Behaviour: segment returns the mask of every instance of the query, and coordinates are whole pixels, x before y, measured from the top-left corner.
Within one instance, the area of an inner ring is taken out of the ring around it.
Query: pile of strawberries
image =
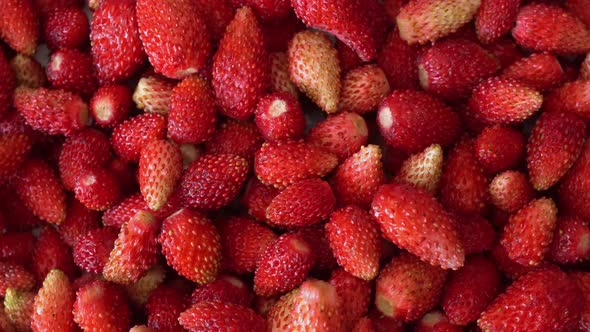
[[[88,0],[0,0],[0,331],[135,331],[257,331],[394,332],[400,331],[569,332],[590,331],[590,140],[586,141],[590,111],[590,0]],[[38,62],[33,55],[47,46],[51,53],[47,64]]]

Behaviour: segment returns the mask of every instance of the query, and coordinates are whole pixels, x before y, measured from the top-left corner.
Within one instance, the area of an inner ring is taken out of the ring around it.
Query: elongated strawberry
[[[517,171],[507,171],[496,175],[489,185],[490,201],[498,208],[509,213],[515,213],[527,204],[534,198],[535,192],[528,179],[524,173]]]
[[[563,264],[574,263],[590,258],[590,228],[587,222],[578,217],[561,217],[557,219],[557,224],[554,233],[549,253],[549,257],[555,262]]]
[[[332,272],[332,274],[328,282],[335,287],[340,303],[341,311],[344,316],[345,324],[344,324],[347,328],[351,328],[354,323],[368,312],[371,299],[371,284],[367,281],[357,278],[343,269],[337,269]]]
[[[24,133],[22,134],[14,134],[0,135],[0,183],[4,183],[8,178],[10,176],[16,172],[19,167],[25,160],[32,147],[32,141],[30,137]]]
[[[486,172],[491,174],[517,167],[523,159],[525,152],[525,138],[523,134],[515,129],[509,127],[497,126],[491,126],[486,128],[475,138],[475,150],[477,158],[480,164]]]
[[[455,222],[434,197],[407,184],[391,184],[381,186],[372,202],[372,214],[379,223],[383,236],[400,247],[413,253],[423,260],[447,269],[457,269],[463,265],[464,259],[464,251],[455,228]]]
[[[114,174],[108,170],[103,168],[90,168],[81,172],[78,177],[74,189],[76,199],[86,206],[89,209],[97,211],[104,211],[115,205],[121,199],[121,189]]]
[[[252,115],[259,99],[269,87],[270,79],[269,62],[268,55],[264,47],[263,35],[253,11],[248,7],[244,7],[238,10],[232,22],[228,25],[227,29],[213,60],[213,77],[212,84],[223,114],[236,119],[246,119]],[[249,45],[246,49],[243,45]]]
[[[376,282],[375,299],[375,305],[378,310],[386,316],[397,320],[410,321],[421,317],[437,303],[441,294],[447,273],[439,267],[433,266],[420,260],[415,256],[404,252],[400,256],[396,257],[382,269]]]
[[[503,0],[499,1],[489,0],[482,0],[475,19],[477,35],[480,41],[486,44],[492,43],[508,33],[515,23],[521,2],[521,0]]]
[[[378,106],[382,99],[386,97],[390,91],[389,83],[385,75],[384,71],[375,65],[368,65],[351,70],[347,73],[342,82],[342,89],[340,103],[340,109],[343,111],[352,111],[360,113],[370,112]]]
[[[5,296],[8,288],[15,290],[22,290],[27,291],[31,289],[35,286],[35,276],[30,272],[23,266],[19,264],[15,264],[7,262],[0,262],[0,275],[2,278],[0,281],[0,296]]]
[[[546,51],[561,54],[578,54],[590,51],[590,30],[573,14],[559,7],[545,4],[531,4],[521,8],[516,19],[516,24],[512,31],[512,35],[518,44],[523,47],[537,51]]]
[[[46,84],[47,80],[44,69],[38,61],[31,57],[22,54],[18,54],[10,60],[10,67],[14,73],[15,78],[18,86],[25,86],[31,88],[38,88],[43,86]],[[10,78],[10,74],[5,74],[5,79]]]
[[[33,292],[13,289],[8,287],[4,300],[4,310],[10,321],[13,324],[17,331],[29,331],[31,328],[31,320],[34,310],[34,299],[35,295]]]
[[[315,31],[307,30],[296,34],[290,42],[287,54],[288,54],[289,70],[291,81],[318,106],[327,113],[335,113],[338,109],[341,91],[340,74],[341,74],[337,51],[330,40],[323,33]]]
[[[77,291],[73,310],[74,320],[80,328],[86,331],[105,329],[113,331],[125,331],[129,328],[131,316],[125,295],[122,290],[115,285],[101,280],[96,280],[84,286]]]
[[[368,130],[367,125],[363,117],[356,113],[348,112],[345,112],[328,116],[325,120],[318,123],[310,131],[306,138],[307,142],[315,146],[321,147],[328,151],[337,155],[340,160],[344,160],[359,150],[362,146],[366,144],[368,140]]]
[[[420,85],[427,91],[447,100],[455,100],[464,98],[470,93],[474,86],[482,80],[494,74],[499,68],[498,60],[486,50],[474,42],[464,39],[448,39],[430,47],[420,58],[418,65],[419,71]]]
[[[249,120],[242,121],[230,119],[218,128],[210,139],[205,144],[206,153],[215,155],[228,154],[238,155],[250,161],[253,159],[255,153],[261,146],[264,140],[255,123]]]
[[[305,120],[305,115],[297,98],[287,92],[275,92],[260,99],[255,112],[255,122],[258,129],[266,141],[273,141],[293,139],[299,139],[303,137],[306,125]]]
[[[72,311],[75,300],[75,294],[68,278],[61,270],[51,270],[45,279],[41,288],[34,301],[34,308],[31,320],[32,328],[36,331],[48,331],[52,330],[59,331],[74,331],[75,323],[74,323]]]
[[[397,29],[390,30],[390,32],[377,58],[377,63],[386,75],[391,89],[417,89],[419,86],[419,79],[417,62],[418,60],[418,48],[414,45],[409,45],[406,41],[401,38]]]
[[[448,145],[454,141],[459,133],[459,115],[437,98],[421,91],[399,90],[394,92],[382,101],[377,114],[377,123],[380,132],[388,144],[407,153],[416,153],[433,144]]]
[[[153,113],[161,113],[165,114],[169,112],[169,106],[171,97],[173,90],[176,85],[176,82],[159,75],[149,72],[151,73],[144,74],[139,80],[136,86],[132,97],[135,104],[138,109],[142,109],[146,112]]]
[[[41,232],[37,240],[33,254],[33,270],[38,280],[44,280],[47,274],[53,269],[58,269],[65,273],[68,277],[73,278],[76,272],[72,256],[71,249],[68,245],[64,243],[55,229],[51,227],[45,227]]]
[[[286,53],[282,52],[275,52],[269,54],[270,66],[270,91],[277,92],[285,92],[297,97],[299,96],[299,91],[297,87],[291,80],[289,73],[289,63],[288,58]]]
[[[161,285],[151,293],[145,307],[147,315],[147,320],[148,326],[156,330],[175,331],[182,331],[178,318],[188,305],[187,295],[181,290],[171,286],[165,285]]]
[[[179,315],[179,323],[185,328],[192,331],[204,331],[209,329],[213,326],[221,330],[238,330],[242,329],[245,331],[262,332],[266,331],[266,327],[265,320],[251,309],[237,304],[226,303],[211,301],[213,302],[206,301],[194,305]]]
[[[528,57],[518,60],[504,70],[501,76],[507,79],[512,79],[520,81],[538,90],[545,91],[560,85],[565,79],[565,73],[558,59],[553,55],[546,53],[535,53]]]
[[[28,55],[33,55],[37,47],[39,36],[39,20],[35,6],[32,0],[7,0],[3,5],[3,9],[0,15],[0,36],[11,48],[20,53]]]
[[[111,143],[114,150],[122,159],[132,161],[137,161],[140,157],[141,150],[145,145],[154,140],[163,139],[166,131],[166,118],[159,114],[145,113],[128,119],[122,123],[116,126],[111,137]]]
[[[443,169],[443,151],[440,145],[436,144],[427,148],[422,152],[409,157],[403,162],[399,171],[395,178],[396,182],[413,184],[417,189],[418,188],[434,194],[438,191],[439,183]]]
[[[554,90],[547,96],[544,108],[549,111],[566,112],[573,113],[586,120],[590,120],[590,81],[579,80],[567,83]]]
[[[140,189],[150,209],[157,211],[163,206],[176,187],[176,183],[182,175],[182,156],[179,148],[172,143],[162,140],[153,141],[148,144],[142,149],[139,164],[139,179]]]
[[[116,85],[105,85],[99,88],[94,94],[90,103],[90,110],[95,123],[102,127],[113,127],[117,125],[125,119],[133,106],[132,93],[128,87],[123,85]]]

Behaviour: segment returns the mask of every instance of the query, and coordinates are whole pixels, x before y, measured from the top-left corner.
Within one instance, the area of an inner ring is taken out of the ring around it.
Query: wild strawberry
[[[128,331],[131,332],[155,332],[155,330],[145,325],[137,325],[133,327]]]
[[[191,280],[200,284],[204,284],[212,281],[215,279],[220,268],[222,256],[221,240],[218,231],[207,217],[199,213],[186,209],[182,209],[164,220],[161,233],[158,240],[162,247],[162,251],[169,265],[173,267],[179,274]]]
[[[513,283],[487,307],[478,320],[479,327],[486,331],[565,331],[577,325],[583,306],[583,297],[574,280],[556,267],[541,269],[531,272],[517,280]],[[530,313],[539,313],[543,315],[530,315]],[[515,308],[515,310],[508,310],[504,308]]]
[[[213,77],[212,84],[223,114],[236,119],[245,119],[252,115],[258,101],[268,87],[270,81],[269,60],[264,45],[263,35],[255,15],[249,7],[244,7],[238,10],[232,22],[228,25],[227,29],[213,60]],[[245,49],[244,45],[249,45]]]
[[[31,262],[32,255],[35,243],[35,237],[29,232],[10,232],[5,234],[0,234],[0,260],[9,263],[15,263],[27,265]],[[5,212],[4,216],[7,216]]]
[[[535,189],[540,191],[548,189],[558,182],[574,163],[580,154],[583,146],[586,134],[586,126],[583,120],[572,113],[544,112],[540,117],[533,128],[527,144],[527,166],[531,183]]]
[[[562,54],[572,54],[587,53],[590,49],[590,32],[583,22],[578,19],[575,15],[557,6],[553,6],[545,4],[531,4],[521,8],[518,14],[515,27],[512,30],[512,35],[518,44],[522,47],[536,51],[544,51]]]
[[[547,96],[544,108],[549,111],[564,112],[574,113],[585,120],[590,120],[590,81],[577,80],[577,81],[569,82],[554,90]]]
[[[288,58],[286,53],[280,52],[269,53],[270,65],[270,90],[274,92],[285,92],[297,97],[299,96],[299,91],[295,85],[291,80],[289,73],[289,65]]]
[[[37,240],[32,257],[33,261],[33,270],[38,280],[44,280],[47,274],[53,269],[58,269],[65,273],[68,277],[73,278],[76,273],[76,268],[74,264],[71,249],[60,237],[58,232],[53,227],[45,227],[42,230]]]
[[[34,89],[24,88],[19,88],[15,91],[14,98],[14,106],[26,120],[29,125],[35,129],[51,135],[63,134],[67,136],[86,126],[88,121],[88,107],[84,101],[78,96],[62,90],[51,90],[43,88]]]
[[[458,332],[463,331],[463,327],[458,325],[452,324],[444,313],[438,310],[432,310],[424,315],[420,320],[416,323],[415,332]]]
[[[328,114],[337,112],[341,89],[340,76],[340,68],[337,51],[327,36],[320,32],[308,30],[296,34],[289,44],[288,53],[289,71],[290,77],[292,82],[317,105]]]
[[[386,316],[397,320],[410,321],[421,317],[437,303],[441,294],[447,273],[439,267],[434,266],[422,261],[415,256],[408,253],[402,253],[400,256],[396,257],[381,270],[376,282],[375,299],[375,305],[378,310]]]
[[[424,190],[432,194],[436,194],[443,169],[443,151],[440,145],[436,144],[427,148],[422,152],[409,157],[403,162],[399,171],[395,178],[396,182],[413,184],[416,188]]]
[[[464,251],[455,228],[455,222],[434,197],[407,184],[392,184],[381,186],[372,202],[372,214],[379,223],[383,236],[403,249],[405,249],[418,256],[423,260],[447,269],[457,269],[463,265],[464,257]]]
[[[139,164],[139,182],[141,191],[144,198],[151,210],[159,210],[165,203],[174,190],[177,182],[182,174],[182,156],[179,148],[172,143],[164,140],[160,140],[150,142],[142,149]]]
[[[518,12],[521,2],[520,0],[503,0],[499,1],[489,0],[483,0],[477,12],[476,19],[475,17],[477,35],[480,41],[486,44],[492,43],[508,33],[515,23]]]
[[[251,309],[240,305],[213,301],[206,301],[194,305],[182,313],[178,319],[180,323],[185,329],[193,331],[204,331],[209,329],[213,326],[221,330],[240,330],[256,332],[262,332],[266,331],[266,324],[265,320]]]
[[[523,134],[515,129],[509,127],[497,126],[486,127],[475,139],[475,150],[478,161],[487,173],[491,174],[517,167],[523,159],[525,150],[525,138]]]
[[[27,55],[33,55],[37,47],[39,36],[39,21],[36,8],[32,0],[7,0],[3,5],[3,9],[0,14],[0,37],[13,49],[19,53]]]
[[[486,50],[474,42],[463,39],[448,39],[435,44],[431,47],[421,56],[418,64],[420,83],[423,89],[447,100],[457,100],[468,96],[474,86],[482,80],[494,74],[499,68],[498,60]]]
[[[587,222],[578,217],[559,217],[553,236],[549,253],[549,257],[554,261],[562,264],[575,263],[590,258],[590,228]]]
[[[332,274],[328,282],[335,287],[340,303],[341,311],[345,321],[345,326],[350,329],[354,323],[368,312],[371,299],[371,284],[367,281],[359,279],[342,269],[337,269],[332,271]]]
[[[281,189],[301,180],[313,177],[322,177],[326,175],[336,167],[338,162],[337,156],[323,149],[301,141],[287,141],[285,142],[276,142],[264,143],[260,149],[256,152],[254,164],[254,171],[259,180],[264,183],[275,187]]]
[[[17,171],[19,167],[25,160],[32,147],[32,139],[27,135],[23,133],[21,134],[12,134],[0,135],[0,183],[4,183],[12,175]]]
[[[136,214],[122,227],[113,249],[110,254],[109,259],[103,270],[103,275],[107,280],[121,284],[130,284],[138,281],[143,274],[157,261],[157,235],[159,228],[159,221],[155,220],[154,216],[148,212],[141,211]]]
[[[35,293],[27,291],[17,290],[8,287],[4,300],[4,310],[8,318],[15,327],[17,331],[27,331],[31,330],[31,320],[34,310],[34,301]]]
[[[136,2],[131,0],[118,1],[114,0],[101,0],[101,6],[94,12],[90,35],[92,56],[97,78],[103,83],[120,81],[128,78],[135,74],[145,62],[146,57],[138,29],[138,20],[136,16]]]
[[[24,266],[7,262],[0,262],[0,276],[3,276],[0,280],[0,296],[4,297],[8,288],[15,290],[20,290],[27,291],[32,289],[35,285],[35,276],[24,267]]]
[[[194,290],[191,296],[191,303],[194,305],[202,302],[213,301],[217,301],[225,303],[231,303],[245,306],[246,307],[250,306],[253,296],[250,292],[249,286],[245,282],[238,278],[230,275],[220,275],[216,280],[201,287]]]
[[[78,240],[73,247],[73,258],[76,265],[83,270],[90,273],[101,274],[108,260],[118,234],[116,228],[106,227],[104,228],[98,228],[90,230],[87,233],[80,236]]]
[[[266,209],[273,199],[280,191],[272,186],[265,185],[256,178],[251,178],[246,186],[245,191],[242,197],[242,203],[247,209],[249,214],[260,221],[267,221],[266,214]]]
[[[382,101],[377,114],[377,123],[380,132],[388,144],[407,153],[416,153],[433,144],[448,145],[454,141],[459,133],[459,115],[441,101],[424,92],[407,90],[399,90],[394,92]]]
[[[90,168],[92,169],[83,170],[79,175],[74,190],[76,199],[86,206],[89,209],[97,211],[105,211],[111,207],[119,201],[121,197],[121,190],[116,178],[112,172],[102,168]]]
[[[163,139],[165,135],[167,121],[165,117],[159,114],[149,113],[145,113],[128,119],[114,128],[111,140],[112,147],[119,156],[123,159],[131,161],[137,161],[140,157],[141,149],[150,142],[154,140]]]
[[[340,103],[340,109],[343,111],[350,111],[362,113],[373,111],[378,106],[382,99],[386,97],[390,91],[390,86],[383,70],[375,65],[367,65],[352,70],[347,73],[342,82],[342,89]]]
[[[589,79],[590,81],[590,55],[587,55],[581,65],[580,72],[580,79],[588,81]]]
[[[489,185],[490,201],[498,208],[509,213],[515,213],[523,207],[533,199],[535,195],[535,192],[526,175],[518,171],[507,171],[496,175]]]
[[[487,124],[517,124],[522,122],[538,111],[541,106],[543,99],[542,95],[537,91],[526,85],[517,81],[500,78],[492,78],[482,82],[474,88],[473,92],[468,102],[469,111],[478,119]]]
[[[101,280],[96,280],[84,286],[77,291],[73,310],[74,320],[80,328],[86,331],[99,330],[103,329],[111,331],[125,331],[129,328],[131,316],[125,295],[122,290],[115,285]]]
[[[251,162],[255,153],[262,146],[263,139],[253,121],[247,120],[243,121],[230,119],[218,128],[210,139],[205,144],[206,153],[214,155],[228,154],[232,154],[240,156]]]
[[[102,127],[114,127],[123,121],[131,110],[133,105],[131,90],[125,85],[104,85],[97,89],[92,98],[90,104],[90,110],[95,123]]]
[[[72,311],[75,300],[75,294],[68,278],[61,270],[51,270],[45,279],[42,286],[34,300],[34,308],[31,320],[31,327],[36,331],[48,331],[52,330],[59,331],[74,331],[75,326]]]
[[[49,12],[43,24],[43,29],[44,39],[48,46],[51,50],[66,49],[82,49],[87,45],[90,32],[89,23],[88,19],[81,8],[71,7],[64,7]]]
[[[504,247],[509,257],[518,263],[524,265],[539,265],[548,251],[556,224],[557,216],[557,209],[554,202],[548,198],[542,198],[532,201],[515,214],[511,216],[502,236],[501,243]]]
[[[75,199],[69,199],[66,215],[66,219],[58,226],[58,230],[65,243],[72,247],[73,247],[80,237],[84,236],[89,231],[99,228],[100,222],[100,214],[85,207],[85,206]]]
[[[196,2],[202,18],[204,20],[209,32],[212,43],[216,45],[223,35],[227,27],[233,18],[234,14],[234,9],[227,0],[197,0]]]
[[[31,57],[20,54],[18,54],[11,59],[9,64],[14,74],[16,80],[17,86],[23,86],[31,88],[38,88],[43,86],[46,84],[47,80],[44,69],[38,61]],[[9,78],[8,73],[4,78]]]
[[[156,74],[149,73],[140,78],[136,86],[132,97],[137,108],[149,113],[163,113],[165,114],[169,112],[169,106],[174,87],[176,86],[176,82]]]
[[[368,139],[368,132],[367,125],[364,119],[356,113],[349,112],[345,112],[334,115],[330,115],[324,120],[318,123],[311,130],[306,138],[307,142],[315,146],[321,147],[328,151],[337,155],[340,160],[344,160],[359,150],[362,146],[366,144]]]
[[[266,209],[266,217],[272,225],[282,227],[303,227],[318,223],[328,217],[336,205],[336,200],[329,184],[317,178],[312,178],[297,182],[285,189],[274,198]]]
[[[266,141],[275,141],[293,139],[299,139],[303,137],[306,125],[304,113],[297,98],[287,92],[275,92],[260,99],[255,114],[255,122],[258,129]]]
[[[149,297],[145,306],[145,310],[147,315],[147,322],[148,326],[156,330],[169,331],[182,331],[178,318],[183,311],[186,310],[188,304],[187,295],[180,290],[171,286],[163,285],[153,291]]]
[[[474,253],[481,253],[491,249],[496,240],[496,232],[489,221],[479,215],[455,215],[457,220],[457,231],[466,255]]]
[[[546,53],[535,53],[530,56],[519,60],[515,62],[504,70],[501,75],[503,78],[517,80],[530,86],[535,89],[543,91],[548,90],[560,85],[564,81],[565,77],[564,71],[558,59],[553,55]]]
[[[392,90],[399,89],[417,89],[419,86],[419,79],[417,62],[418,60],[418,49],[415,45],[410,45],[399,36],[399,31],[394,28],[389,34],[377,58],[377,63],[386,75],[389,85]]]

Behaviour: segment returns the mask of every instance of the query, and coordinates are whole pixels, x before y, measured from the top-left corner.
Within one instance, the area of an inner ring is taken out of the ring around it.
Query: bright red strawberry
[[[125,85],[105,85],[97,89],[90,102],[90,110],[95,123],[102,127],[114,127],[123,121],[131,110],[133,105],[131,90]]]
[[[93,14],[90,36],[93,61],[98,79],[102,82],[116,82],[129,78],[138,71],[146,60],[146,56],[140,38],[136,16],[136,2],[132,0],[101,0],[101,5]]]
[[[367,125],[363,117],[356,113],[349,112],[345,112],[334,115],[330,115],[324,120],[316,124],[307,135],[306,140],[309,144],[324,148],[325,150],[335,154],[340,160],[344,160],[359,150],[362,146],[366,144],[369,136]]]
[[[510,213],[515,213],[523,207],[533,199],[535,195],[535,192],[528,179],[524,173],[517,171],[508,171],[497,174],[490,183],[489,187],[490,199],[491,203],[503,211]]]
[[[554,90],[547,96],[544,108],[549,111],[564,112],[574,113],[585,120],[590,120],[590,81],[579,80],[577,81],[569,82]]]
[[[400,12],[396,19],[400,34],[402,38],[411,44],[419,43],[424,44],[429,41],[434,41],[438,39],[454,32],[473,19],[480,5],[480,1],[474,0],[465,0],[446,2],[442,2],[434,0],[415,0],[401,7]]]
[[[463,39],[447,39],[432,46],[421,56],[418,63],[420,83],[423,89],[447,100],[457,100],[467,97],[475,85],[484,79],[494,74],[499,68],[498,60],[489,52],[474,42]]]
[[[31,289],[35,286],[35,276],[30,272],[22,265],[5,262],[0,262],[0,276],[2,277],[0,280],[0,296],[5,297],[7,288],[11,288],[15,290],[20,290],[27,291]]]
[[[179,147],[165,140],[157,140],[149,143],[142,149],[139,164],[139,179],[140,189],[145,200],[151,210],[158,210],[164,206],[168,198],[174,192],[177,182],[182,174],[182,157]]]
[[[245,282],[238,278],[230,275],[220,275],[216,280],[210,283],[206,284],[199,288],[195,289],[191,295],[191,302],[193,305],[202,302],[213,301],[217,301],[225,303],[232,303],[245,306],[246,307],[250,306],[253,296],[250,291],[249,287]]]
[[[137,108],[149,113],[161,113],[165,114],[169,112],[169,106],[174,87],[177,85],[175,81],[171,80],[159,75],[152,73],[148,73],[140,78],[136,86],[132,97]]]
[[[359,279],[342,269],[337,269],[332,272],[329,283],[334,286],[340,300],[341,311],[345,320],[344,324],[349,330],[354,323],[363,316],[367,314],[370,305],[372,289],[371,284],[367,281]]]
[[[563,264],[574,263],[590,258],[590,227],[586,221],[578,217],[562,217],[558,218],[549,253],[549,257],[555,262]]]
[[[76,268],[74,264],[71,249],[60,237],[58,232],[53,227],[45,227],[41,232],[37,240],[33,254],[33,270],[38,280],[44,280],[47,274],[53,269],[58,269],[65,273],[68,277],[73,278],[76,273]]]
[[[557,219],[557,209],[554,202],[548,198],[540,198],[531,202],[516,213],[511,216],[502,236],[501,243],[504,247],[509,257],[518,263],[524,265],[531,265],[535,266],[540,264],[549,250]]]
[[[258,262],[268,247],[277,239],[277,235],[270,229],[257,223],[250,219],[239,217],[231,217],[217,224],[221,237],[223,256],[223,264],[225,268],[233,272],[241,274],[254,272]]]
[[[381,253],[381,247],[379,227],[370,214],[360,208],[353,206],[350,206],[337,210],[331,215],[330,220],[325,227],[330,246],[339,265],[354,276],[361,279],[367,280],[371,280],[375,278],[379,271],[379,264]]]
[[[341,88],[340,76],[341,74],[337,51],[327,36],[320,32],[308,30],[296,34],[291,41],[287,52],[290,78],[293,83],[318,106],[328,114],[337,112],[340,98]]]
[[[282,52],[277,52],[273,53],[270,53],[269,57],[270,61],[270,91],[277,92],[285,92],[297,97],[299,96],[299,91],[297,87],[291,80],[289,73],[289,64],[287,54]]]
[[[10,288],[8,288],[4,300],[4,310],[9,319],[16,329],[18,331],[31,331],[31,320],[34,310],[34,301],[35,293],[27,291],[17,290]]]
[[[463,327],[458,325],[452,324],[444,313],[438,310],[434,310],[425,314],[416,324],[414,332],[459,332],[463,331]]]
[[[200,284],[204,284],[215,280],[221,264],[222,256],[221,240],[218,232],[209,219],[204,215],[187,209],[183,209],[168,217],[163,223],[162,230],[158,239],[162,247],[162,251],[169,265],[173,267],[179,274],[191,280]]]
[[[93,167],[103,167],[112,157],[111,147],[108,137],[100,131],[93,129],[86,129],[69,136],[62,146],[59,157],[59,169],[61,179],[65,188],[69,190],[73,190],[76,184],[78,177],[86,170]]]
[[[251,309],[240,305],[213,301],[206,301],[194,305],[187,310],[180,314],[179,321],[184,328],[191,331],[205,331],[209,330],[213,327],[218,330],[237,331],[239,330],[257,332],[262,332],[266,331],[266,324],[265,320]]]
[[[25,160],[32,147],[32,139],[27,135],[23,133],[21,134],[12,134],[0,135],[0,183],[4,183],[10,176],[14,174]]]
[[[457,223],[457,231],[466,255],[474,253],[481,253],[491,249],[496,240],[496,232],[489,221],[479,215],[456,215]]]
[[[159,229],[159,221],[155,220],[154,216],[148,212],[141,211],[136,214],[122,227],[113,249],[110,254],[109,259],[103,270],[103,276],[109,281],[124,284],[130,284],[138,281],[147,270],[156,263],[157,257],[157,236]]]
[[[101,274],[109,258],[110,253],[114,247],[115,240],[117,239],[117,232],[116,228],[107,227],[90,230],[85,234],[80,237],[73,247],[73,258],[76,265],[83,270],[90,273]]]
[[[580,154],[583,146],[586,134],[586,126],[583,120],[575,115],[570,113],[550,112],[544,112],[540,117],[533,128],[527,144],[527,165],[529,173],[530,181],[534,188],[540,191],[548,189],[558,182],[574,163]]]
[[[74,320],[80,328],[86,331],[97,331],[101,330],[116,331],[125,331],[129,328],[131,316],[125,295],[122,290],[115,285],[101,280],[96,280],[84,286],[77,291],[73,310]]]
[[[61,270],[51,270],[45,279],[42,286],[34,300],[34,308],[31,320],[31,326],[34,331],[74,331],[75,326],[72,311],[75,300],[75,294],[68,278]]]
[[[565,73],[559,61],[555,56],[548,53],[535,53],[530,56],[519,60],[515,62],[504,70],[501,75],[503,78],[517,80],[530,86],[535,89],[543,91],[551,89],[562,84],[565,79]]]
[[[90,31],[88,19],[81,8],[71,7],[63,7],[49,12],[43,25],[43,29],[44,39],[48,46],[51,50],[66,49],[83,49],[88,43]]]
[[[247,120],[243,121],[230,119],[218,128],[210,139],[205,143],[206,153],[215,155],[228,154],[232,154],[240,156],[250,161],[253,159],[255,153],[261,146],[264,140],[253,121]]]
[[[587,53],[590,49],[590,30],[573,14],[559,7],[545,4],[531,4],[521,8],[518,14],[515,27],[512,30],[512,35],[518,44],[522,47],[536,51],[546,51],[561,54],[572,54]]]
[[[83,170],[79,175],[74,190],[76,199],[86,206],[89,209],[97,211],[104,211],[115,205],[121,199],[121,189],[114,174],[108,170],[103,168],[90,168],[92,169]]]
[[[416,188],[424,190],[434,195],[438,190],[439,183],[443,168],[443,151],[440,145],[436,144],[430,146],[420,153],[412,155],[403,162],[399,171],[395,178],[395,181],[401,183],[406,183],[414,185]]]
[[[392,184],[381,186],[372,203],[372,214],[379,223],[383,236],[400,247],[414,253],[423,260],[447,269],[457,269],[463,265],[464,259],[464,251],[455,227],[456,222],[443,208],[434,197],[407,184]]]
[[[522,122],[538,111],[542,104],[543,98],[539,92],[528,86],[517,81],[500,78],[492,78],[482,82],[476,86],[468,102],[469,110],[474,117],[487,124],[516,124]]]
[[[0,38],[4,40],[10,47],[19,53],[27,55],[33,55],[37,47],[39,37],[39,20],[35,6],[32,0],[6,0],[3,4],[3,9],[0,14]]]
[[[475,19],[476,25],[476,29],[479,40],[486,44],[492,43],[508,33],[513,26],[514,26],[521,2],[521,0],[482,0]]]
[[[394,92],[382,101],[377,114],[377,123],[380,132],[388,144],[407,153],[416,153],[433,144],[448,145],[456,139],[460,130],[460,124],[459,115],[441,101],[425,92],[406,90],[399,90]]]
[[[137,161],[140,157],[141,149],[150,142],[154,140],[163,139],[165,135],[167,120],[163,115],[151,113],[145,113],[128,119],[114,128],[111,140],[112,146],[116,153],[123,159],[131,161]]]
[[[58,224],[64,221],[66,216],[66,206],[64,189],[55,173],[46,162],[38,159],[30,159],[23,164],[13,180],[13,185],[18,196],[33,213],[41,219],[51,223]]]
[[[507,288],[505,292],[497,297],[492,303],[482,314],[477,323],[482,330],[491,332],[502,331],[510,332],[523,331],[566,331],[577,326],[583,307],[584,299],[574,280],[557,268],[551,267],[531,272],[520,278]]]
[[[38,61],[31,57],[20,54],[18,54],[10,60],[10,67],[14,73],[16,81],[18,86],[23,86],[31,88],[38,88],[43,86],[46,84],[47,80],[44,69]],[[7,78],[11,76],[3,76]]]
[[[162,285],[151,293],[145,306],[147,317],[147,322],[148,326],[159,331],[181,332],[183,330],[178,321],[178,318],[183,311],[186,310],[188,304],[187,295],[179,289],[170,286]]]
[[[8,61],[1,50],[0,53],[0,74],[2,78],[0,80],[0,116],[5,114],[10,109],[10,105],[12,100],[12,95],[17,83],[21,82],[16,79],[16,74],[9,64]]]
[[[0,234],[0,260],[9,263],[15,263],[27,265],[31,262],[32,254],[34,249],[35,237],[29,232],[8,232],[10,233]],[[4,212],[4,216],[9,215]]]
[[[354,69],[347,73],[342,82],[342,89],[339,109],[343,111],[351,111],[361,113],[373,111],[379,104],[390,92],[390,87],[384,72],[378,66],[370,64],[365,66]]]
[[[65,243],[72,247],[73,247],[80,237],[84,236],[89,231],[99,228],[101,215],[98,212],[90,210],[81,203],[75,199],[72,198],[68,200],[68,205],[66,215],[66,219],[58,226],[58,230]]]
[[[264,42],[262,32],[253,11],[248,7],[244,7],[238,10],[232,22],[228,25],[227,29],[213,60],[213,77],[212,84],[223,114],[236,119],[245,119],[251,116],[255,110],[258,99],[262,96],[269,86],[270,78],[269,62],[268,55],[264,47]],[[244,45],[249,45],[245,49]]]
[[[275,92],[260,99],[255,114],[255,122],[259,132],[266,141],[275,141],[293,139],[299,139],[303,137],[306,125],[305,116],[298,99],[288,92]]]
[[[281,189],[301,180],[313,177],[322,177],[326,175],[336,167],[338,163],[337,156],[323,149],[301,141],[286,141],[284,142],[276,142],[264,143],[262,147],[256,152],[254,166],[254,171],[259,180],[268,185],[272,185],[277,188]]]
[[[491,174],[517,167],[523,159],[525,152],[525,136],[519,131],[510,127],[496,126],[491,126],[486,128],[475,138],[475,150],[477,159],[486,172]]]
[[[266,214],[266,210],[271,201],[280,191],[272,186],[265,185],[256,178],[252,178],[248,183],[242,198],[242,203],[247,209],[249,214],[260,221],[267,221]]]
[[[234,14],[234,9],[227,0],[196,0],[197,5],[201,14],[202,19],[204,20],[209,32],[212,43],[216,45],[223,35],[227,27],[233,18]]]
[[[397,29],[393,29],[389,34],[377,58],[377,63],[381,69],[385,72],[389,84],[391,89],[417,89],[419,80],[417,63],[418,59],[418,47],[410,45],[400,37]]]
[[[376,282],[375,299],[375,305],[379,311],[386,316],[397,320],[410,321],[421,317],[437,303],[441,294],[447,273],[439,267],[433,266],[420,260],[415,256],[404,252],[400,256],[396,257],[381,270]]]
[[[51,90],[43,88],[35,89],[23,88],[19,88],[15,91],[14,98],[14,106],[26,120],[32,128],[43,132],[52,135],[62,134],[68,136],[87,125],[89,114],[87,105],[80,97],[69,92],[61,90]]]

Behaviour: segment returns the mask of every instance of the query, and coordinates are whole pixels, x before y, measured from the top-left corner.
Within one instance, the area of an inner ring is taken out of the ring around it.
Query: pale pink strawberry
[[[443,151],[440,145],[435,144],[427,148],[423,152],[411,156],[403,162],[399,171],[395,178],[397,182],[413,184],[416,188],[425,190],[435,195],[438,190],[439,182],[442,174],[443,166]]]
[[[384,71],[376,65],[369,64],[349,71],[345,76],[342,82],[342,87],[340,103],[340,110],[364,113],[375,110],[379,104],[390,92],[390,86]]]

